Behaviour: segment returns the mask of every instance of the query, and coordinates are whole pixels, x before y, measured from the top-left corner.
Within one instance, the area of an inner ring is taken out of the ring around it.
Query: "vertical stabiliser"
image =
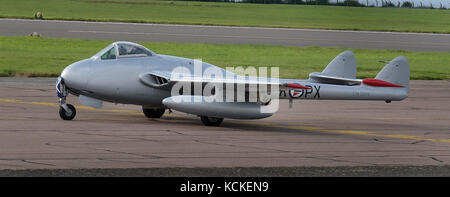
[[[405,87],[407,91],[408,92],[409,92],[410,70],[409,64],[407,59],[403,56],[400,56],[395,58],[391,61],[379,72],[375,78],[376,79],[389,82],[391,83],[400,85]]]
[[[322,72],[323,73],[328,74],[332,76],[335,76],[345,78],[355,79],[356,77],[356,60],[354,55],[353,52],[349,51],[344,51],[334,58],[327,66]]]

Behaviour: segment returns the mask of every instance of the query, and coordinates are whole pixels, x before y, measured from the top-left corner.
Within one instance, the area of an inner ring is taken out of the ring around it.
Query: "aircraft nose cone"
[[[64,80],[65,85],[70,88],[78,90],[81,90],[85,88],[90,68],[90,61],[88,60],[81,60],[83,61],[76,62],[72,64],[67,67],[62,71],[61,76]]]

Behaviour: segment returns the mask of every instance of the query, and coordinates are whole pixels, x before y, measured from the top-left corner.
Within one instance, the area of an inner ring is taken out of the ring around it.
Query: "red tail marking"
[[[362,81],[363,83],[371,86],[384,87],[405,87],[400,85],[399,85],[384,81],[376,79],[363,79]]]
[[[313,88],[301,85],[294,83],[288,83],[287,82],[286,87],[288,87],[296,89],[311,89]]]

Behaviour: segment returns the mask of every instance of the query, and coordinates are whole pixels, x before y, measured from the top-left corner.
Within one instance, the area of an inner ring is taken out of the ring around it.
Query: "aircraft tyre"
[[[61,119],[66,120],[73,120],[76,115],[76,110],[74,106],[70,104],[66,104],[68,109],[71,111],[67,111],[62,107],[60,105],[59,114],[61,118]]]
[[[206,116],[200,116],[201,120],[205,126],[218,126],[222,123],[223,119],[223,118],[210,117]]]
[[[151,109],[152,108],[147,109],[143,107],[143,111],[144,115],[148,118],[161,118],[165,111],[165,108]]]

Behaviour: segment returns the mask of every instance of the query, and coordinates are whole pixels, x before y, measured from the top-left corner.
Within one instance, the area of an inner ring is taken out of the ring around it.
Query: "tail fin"
[[[322,72],[323,73],[338,77],[354,79],[356,78],[356,60],[354,55],[353,52],[349,51],[344,51],[334,58],[327,66]]]
[[[409,64],[407,59],[403,56],[400,56],[395,58],[391,61],[379,72],[375,78],[376,79],[386,81],[391,83],[400,85],[406,87],[408,91],[409,90],[410,70]]]

